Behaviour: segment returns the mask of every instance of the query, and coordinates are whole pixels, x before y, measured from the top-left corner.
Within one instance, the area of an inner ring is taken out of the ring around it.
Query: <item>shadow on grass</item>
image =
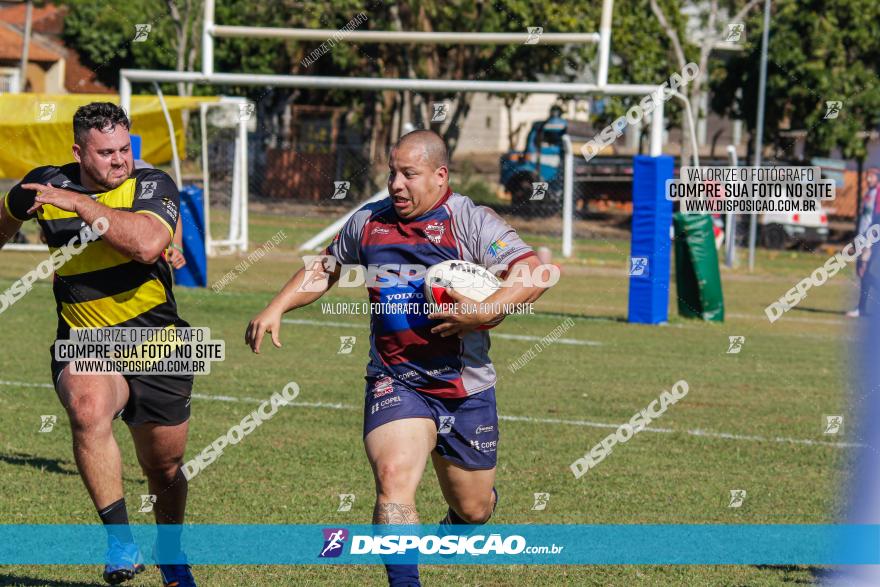
[[[785,576],[781,579],[784,583],[790,583],[814,585],[818,582],[833,576],[833,572],[831,568],[812,566],[788,565],[755,565],[755,569],[780,573],[785,575],[804,572],[805,571],[811,575],[811,579],[805,579],[793,577]]]
[[[813,308],[800,306],[797,306],[792,309],[797,311],[811,313],[826,314],[840,316],[845,316],[847,310],[834,310],[817,308]]]
[[[591,321],[603,321],[623,323],[628,323],[626,316],[612,315],[592,315],[580,313],[553,312],[545,311],[536,311],[533,315],[542,317],[573,318]]]
[[[66,475],[78,475],[76,468],[71,463],[57,459],[51,459],[25,454],[6,454],[0,453],[0,462],[22,466],[29,466],[39,470]],[[71,469],[62,468],[62,465],[71,465]]]

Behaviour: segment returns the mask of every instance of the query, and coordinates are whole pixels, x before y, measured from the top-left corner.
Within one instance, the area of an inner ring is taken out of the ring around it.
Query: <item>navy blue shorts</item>
[[[439,456],[466,469],[491,469],[496,466],[499,432],[494,387],[462,399],[445,399],[418,392],[390,377],[367,377],[364,412],[364,438],[374,429],[389,422],[410,418],[427,418],[433,420],[437,428],[437,443],[434,449]]]

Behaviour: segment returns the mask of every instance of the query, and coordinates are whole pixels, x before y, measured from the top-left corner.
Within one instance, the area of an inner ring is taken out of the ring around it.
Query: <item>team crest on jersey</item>
[[[426,226],[425,229],[426,236],[430,242],[435,244],[439,244],[445,232],[445,226],[440,223],[434,223]]]
[[[383,377],[375,382],[373,392],[373,399],[377,399],[394,391],[393,386],[393,381],[391,377]]]
[[[145,181],[141,183],[141,192],[139,198],[143,200],[150,199],[152,198],[156,189],[157,185],[157,181]]]

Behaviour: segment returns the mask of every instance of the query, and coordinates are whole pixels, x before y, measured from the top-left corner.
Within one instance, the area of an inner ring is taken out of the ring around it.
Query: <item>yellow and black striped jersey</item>
[[[179,319],[172,291],[171,268],[162,255],[155,263],[146,264],[130,259],[99,237],[55,270],[53,290],[57,306],[59,339],[67,339],[71,328],[91,328],[117,326],[134,327],[162,327],[186,324]],[[23,183],[41,183],[82,193],[111,208],[124,211],[149,214],[159,219],[173,237],[179,206],[179,192],[173,180],[165,173],[156,169],[137,169],[117,188],[102,193],[90,191],[81,186],[79,163],[71,163],[61,167],[47,166],[34,169],[6,195],[4,204],[8,213],[20,221],[37,218],[51,252],[67,245],[86,224],[74,213],[46,204],[37,213],[28,215],[27,210],[33,205],[36,192],[20,188]]]

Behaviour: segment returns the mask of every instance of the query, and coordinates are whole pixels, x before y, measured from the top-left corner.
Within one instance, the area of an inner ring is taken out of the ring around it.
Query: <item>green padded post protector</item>
[[[710,215],[684,214],[678,212],[674,214],[676,280],[679,314],[684,317],[699,318],[709,321],[724,322],[724,308],[718,256],[716,251],[712,220]]]

